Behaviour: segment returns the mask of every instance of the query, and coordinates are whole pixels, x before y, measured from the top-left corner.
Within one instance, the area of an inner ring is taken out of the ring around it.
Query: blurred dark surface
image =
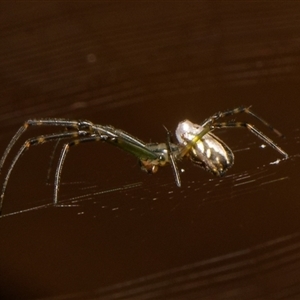
[[[146,141],[165,142],[166,136],[162,124],[174,131],[178,122],[186,118],[198,123],[217,111],[244,105],[253,105],[253,109],[286,135],[286,139],[281,139],[248,116],[238,115],[237,120],[253,122],[291,155],[288,160],[281,160],[280,154],[269,147],[261,147],[262,142],[245,129],[220,130],[217,134],[235,151],[235,166],[222,178],[216,178],[185,161],[179,164],[185,171],[182,175],[182,188],[176,188],[170,167],[162,169],[155,175],[151,176],[141,172],[135,158],[103,143],[83,144],[71,150],[65,162],[59,199],[68,207],[52,207],[53,171],[48,186],[46,182],[50,158],[54,146],[50,143],[34,147],[24,154],[13,171],[8,186],[0,222],[0,299],[28,299],[39,298],[64,299],[300,299],[300,223],[299,160],[300,4],[295,1],[281,2],[200,1],[196,2],[83,2],[64,2],[0,3],[0,151],[4,151],[11,138],[24,121],[30,118],[60,117],[74,119],[87,119],[98,124],[109,124],[127,131]],[[57,130],[39,127],[28,130],[9,157],[1,175],[1,181],[18,147],[28,138]]]

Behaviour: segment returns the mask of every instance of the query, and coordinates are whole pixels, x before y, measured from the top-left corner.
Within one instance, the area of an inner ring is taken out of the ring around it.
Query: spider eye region
[[[139,161],[141,168],[141,170],[146,172],[150,174],[153,174],[157,172],[158,171],[158,167],[159,167],[156,161],[148,160],[141,160]]]

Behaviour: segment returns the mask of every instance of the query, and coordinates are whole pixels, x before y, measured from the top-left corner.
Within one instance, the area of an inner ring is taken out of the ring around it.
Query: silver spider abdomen
[[[179,143],[183,146],[185,146],[191,143],[191,148],[188,153],[188,155],[192,162],[198,165],[217,176],[221,176],[233,165],[234,161],[234,156],[230,148],[222,141],[216,136],[209,132],[205,134],[199,139],[195,141],[195,137],[201,134],[205,129],[203,126],[193,123],[188,120],[186,120],[179,123],[176,132],[176,136]]]

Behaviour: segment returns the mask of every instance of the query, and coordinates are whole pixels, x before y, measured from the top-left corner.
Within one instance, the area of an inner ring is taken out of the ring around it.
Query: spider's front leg
[[[74,146],[87,142],[106,141],[109,137],[105,135],[98,134],[94,134],[94,135],[77,139],[63,145],[63,146],[58,162],[55,174],[54,185],[54,191],[53,204],[57,206],[58,200],[58,194],[60,185],[61,175],[62,170],[65,159],[71,147]]]
[[[75,138],[81,135],[85,135],[88,134],[84,131],[78,131],[73,132],[66,132],[55,134],[43,135],[26,140],[24,144],[21,147],[13,159],[11,164],[10,165],[6,175],[3,183],[2,190],[0,198],[0,216],[3,204],[4,197],[8,181],[10,177],[12,171],[15,165],[24,152],[28,150],[31,146],[38,145],[51,141],[56,140],[70,138]]]
[[[168,160],[167,159],[166,148],[165,144],[146,144],[133,136],[119,129],[116,129],[111,126],[94,125],[95,133],[88,137],[84,137],[77,139],[65,144],[62,149],[55,173],[54,192],[54,204],[57,205],[58,201],[58,195],[63,165],[67,154],[72,146],[87,142],[92,142],[101,141],[106,142],[131,154],[139,159],[142,169],[143,170],[149,173],[155,173],[158,169],[159,166],[164,166]]]
[[[0,161],[0,174],[2,169],[2,168],[8,155],[15,144],[19,139],[24,132],[31,126],[58,126],[66,128],[72,128],[73,130],[89,132],[92,133],[94,125],[89,121],[83,121],[79,120],[79,121],[63,119],[53,118],[54,119],[48,118],[50,119],[30,119],[25,122],[18,130],[10,141],[3,154]]]

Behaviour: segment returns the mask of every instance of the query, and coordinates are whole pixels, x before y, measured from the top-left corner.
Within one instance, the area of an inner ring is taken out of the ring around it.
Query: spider
[[[64,128],[64,131],[56,133],[39,136],[27,139],[14,157],[9,167],[3,184],[0,202],[0,213],[1,213],[6,187],[12,171],[16,163],[23,153],[32,146],[41,144],[52,141],[68,140],[63,146],[57,165],[54,178],[54,189],[53,204],[58,206],[58,194],[60,185],[61,173],[66,156],[70,148],[81,143],[88,142],[102,141],[118,147],[130,153],[138,158],[142,170],[151,173],[156,173],[159,167],[164,166],[169,163],[172,168],[176,184],[179,188],[181,185],[181,181],[179,172],[176,163],[186,156],[195,164],[200,166],[206,170],[217,176],[221,176],[234,164],[234,155],[231,149],[220,139],[212,133],[215,129],[226,128],[246,128],[255,135],[277,151],[287,159],[289,155],[279,147],[267,136],[257,129],[250,123],[230,121],[226,122],[218,122],[219,119],[241,113],[247,113],[261,122],[279,136],[283,136],[280,132],[274,128],[267,122],[256,114],[248,107],[241,106],[236,108],[216,113],[202,122],[200,125],[194,124],[188,120],[183,121],[179,123],[175,132],[178,143],[174,143],[170,132],[166,127],[167,137],[165,143],[145,143],[124,131],[113,127],[109,125],[98,125],[86,120],[71,120],[59,118],[35,119],[27,120],[18,130],[9,143],[0,161],[0,172],[4,164],[8,155],[15,144],[22,134],[31,126],[55,126]]]

